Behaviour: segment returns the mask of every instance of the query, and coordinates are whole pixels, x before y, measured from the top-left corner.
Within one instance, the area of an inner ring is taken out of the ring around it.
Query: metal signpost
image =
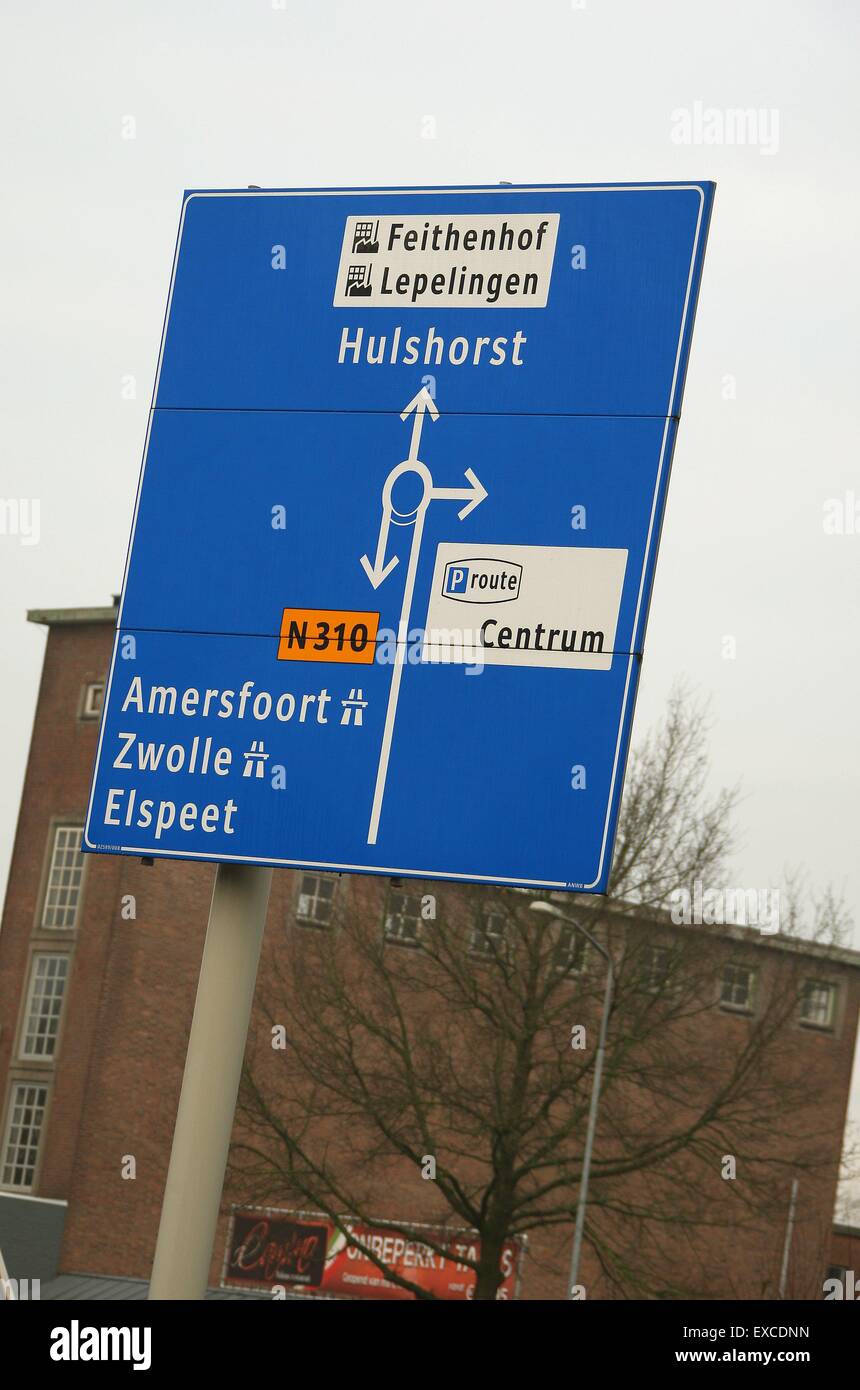
[[[184,200],[84,840],[87,851],[493,883],[551,890],[606,891],[657,548],[714,188],[691,184],[353,190],[192,192]],[[167,1188],[186,1187],[195,1165],[216,1160],[184,1152],[179,1123]],[[210,1013],[206,993],[220,890],[217,886],[191,1044]],[[265,897],[251,872],[242,882],[259,926]],[[213,1221],[201,1220],[184,1213],[202,1249]]]
[[[589,1191],[591,1164],[598,1119],[606,1044],[615,988],[615,971],[611,950],[598,941],[583,925],[547,901],[537,901],[530,904],[531,909],[560,921],[579,933],[604,960],[606,965],[606,981],[597,1042],[580,1179],[578,1189],[575,1223],[567,1292],[570,1300],[577,1300],[580,1296],[579,1274]]]

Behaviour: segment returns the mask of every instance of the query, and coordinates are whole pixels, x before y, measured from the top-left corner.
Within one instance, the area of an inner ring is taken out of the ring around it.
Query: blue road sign
[[[86,850],[604,892],[607,884],[651,588],[714,187],[694,184],[359,190],[192,192],[184,200],[85,833]]]

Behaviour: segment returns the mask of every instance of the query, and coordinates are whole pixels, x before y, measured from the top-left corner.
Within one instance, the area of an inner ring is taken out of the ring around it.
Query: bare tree
[[[722,877],[735,844],[734,817],[739,798],[738,787],[710,791],[708,746],[711,718],[707,702],[695,696],[684,682],[677,682],[670,693],[664,718],[632,752],[626,778],[610,885],[611,898],[653,907],[666,907],[673,891],[697,879],[715,882]]]
[[[452,890],[441,905],[427,892],[421,936],[410,950],[387,943],[378,913],[347,906],[328,932],[302,932],[268,945],[240,1102],[242,1138],[233,1148],[232,1186],[245,1201],[289,1195],[340,1221],[342,1212],[372,1222],[386,1176],[412,1171],[433,1225],[473,1227],[481,1236],[474,1297],[493,1299],[501,1281],[500,1260],[506,1239],[540,1230],[570,1232],[582,1169],[582,1151],[604,981],[601,963],[579,934],[532,913],[528,893],[473,888]],[[612,901],[565,900],[613,952],[616,980],[586,1234],[592,1255],[610,1286],[623,1297],[651,1293],[659,1254],[729,1226],[758,1240],[784,1197],[778,1175],[817,1171],[833,1152],[833,1139],[811,1123],[816,1088],[786,1037],[795,1014],[800,980],[790,952],[758,979],[756,1011],[716,1053],[703,1017],[714,1009],[727,956],[724,935],[674,927],[664,914],[646,927],[642,908],[665,904],[676,886],[722,873],[731,844],[732,792],[708,793],[705,712],[678,692],[661,727],[644,743],[631,769],[620,831]],[[361,1247],[392,1281],[423,1297],[420,1287]],[[731,948],[734,963],[763,955],[754,944],[741,940]],[[681,1280],[655,1291],[666,1296],[706,1292]],[[269,1029],[286,1028],[287,1050],[272,1052]],[[422,1185],[419,1172],[428,1156],[435,1160],[435,1181]],[[731,1157],[742,1181],[721,1169]]]

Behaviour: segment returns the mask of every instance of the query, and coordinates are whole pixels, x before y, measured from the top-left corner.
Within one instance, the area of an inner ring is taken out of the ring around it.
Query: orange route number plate
[[[370,612],[284,608],[282,618],[278,650],[278,660],[317,661],[371,664],[374,660],[378,625],[380,616],[379,612]]]

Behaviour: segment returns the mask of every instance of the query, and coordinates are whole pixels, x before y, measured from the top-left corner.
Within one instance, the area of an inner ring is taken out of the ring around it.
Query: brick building
[[[116,612],[113,608],[30,613],[30,620],[48,627],[48,641],[0,937],[0,1239],[12,1277],[91,1276],[145,1279],[150,1270],[214,873],[209,865],[79,854],[79,847]],[[800,1174],[785,1293],[790,1297],[818,1298],[828,1270],[834,1201],[860,1000],[860,954],[732,927],[701,929],[694,949],[713,996],[679,1023],[687,1071],[719,1090],[784,985],[795,991],[796,1007],[782,1029],[780,1047],[758,1056],[733,1107],[722,1146],[738,1159],[737,1192],[749,1171],[773,1199],[750,1222],[740,1216],[716,1136],[713,1154],[680,1153],[667,1201],[641,1214],[661,1182],[660,1164],[612,1181],[595,1168],[595,1223],[619,1265],[644,1258],[649,1280],[638,1296],[770,1297],[778,1292],[792,1180]],[[289,972],[334,921],[374,920],[392,954],[416,944],[421,928],[420,895],[432,887],[444,911],[471,923],[463,942],[478,968],[500,929],[490,890],[275,872],[258,997],[271,981],[281,955]],[[638,953],[647,981],[640,1013],[654,1010],[675,944],[690,932],[667,921],[577,900],[576,907],[622,956]],[[440,1215],[432,1184],[418,1182],[412,1165],[382,1160],[366,1198],[377,1218],[432,1223]],[[522,1297],[564,1297],[570,1223],[529,1232],[522,1270]],[[598,1139],[601,1160],[621,1159],[631,1129],[621,1131],[619,1115],[635,1110],[642,1092],[642,1061],[619,1086]],[[666,1063],[658,1050],[646,1078],[652,1127],[678,1125],[693,1093],[680,1091],[679,1072],[652,1083]],[[218,1284],[231,1202],[260,1201],[260,1186],[243,1191],[241,1171],[229,1179],[210,1278]],[[590,1247],[583,1277],[590,1298],[623,1296],[610,1269]],[[560,936],[552,947],[566,977],[586,979],[579,941]],[[269,1205],[292,1209],[302,1203],[273,1180],[264,1196]],[[265,1042],[269,1019],[257,1006],[251,1043]],[[761,1119],[782,1094],[784,1120]],[[692,1206],[703,1200],[712,1219],[698,1226]],[[689,1195],[682,1179],[689,1162]]]

